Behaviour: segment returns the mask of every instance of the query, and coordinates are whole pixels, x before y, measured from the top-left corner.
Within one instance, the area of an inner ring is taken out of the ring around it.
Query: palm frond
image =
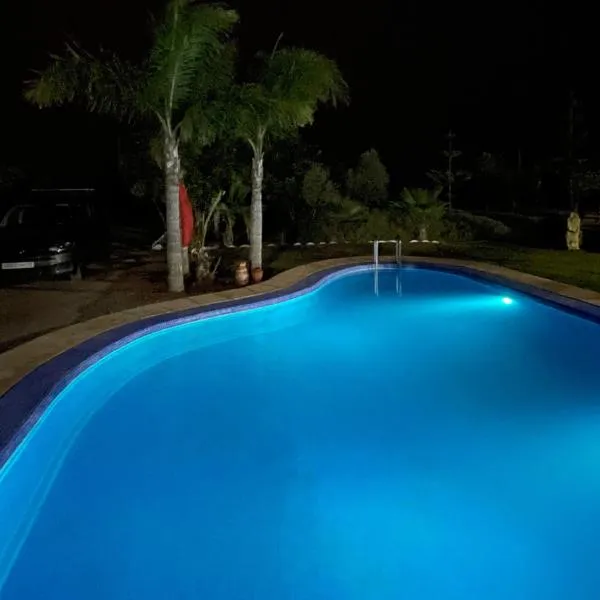
[[[264,129],[274,108],[274,99],[270,97],[264,87],[257,83],[246,83],[233,90],[230,96],[231,105],[228,114],[230,128],[236,132],[240,137],[253,143],[256,139],[258,132]]]
[[[340,214],[345,218],[349,219],[353,219],[362,217],[367,212],[367,208],[359,202],[356,201],[349,198],[342,198],[339,206],[340,210]]]
[[[294,99],[306,101],[329,102],[334,105],[338,102],[346,102],[348,98],[348,88],[336,63],[332,60],[315,51],[299,48],[285,48],[275,52],[267,63],[263,78],[264,84],[276,96],[280,98]]]
[[[237,126],[236,116],[238,112],[232,79],[220,86],[211,93],[205,93],[203,98],[199,98],[185,110],[179,118],[178,128],[184,142],[192,141],[200,147],[210,144],[218,137],[227,138]]]
[[[441,202],[439,198],[442,191],[441,186],[434,189],[418,188],[409,189],[405,188],[402,193],[402,203],[392,203],[394,208],[404,213],[414,220],[420,222],[441,219],[446,212],[447,206],[445,203]]]
[[[242,178],[239,174],[233,172],[227,196],[228,202],[232,208],[238,207],[242,205],[250,193],[251,187]]]
[[[224,44],[229,33],[238,19],[237,12],[214,5],[206,5],[198,4],[192,0],[171,0],[168,5],[165,19],[156,32],[155,42],[149,59],[150,71],[145,95],[148,102],[153,104],[157,111],[176,111],[192,101],[198,93],[204,93],[213,83],[218,84],[223,72],[216,63],[221,60]]]
[[[300,48],[285,48],[275,52],[266,63],[263,78],[263,84],[273,101],[273,107],[270,113],[270,126],[275,133],[282,132],[312,124],[315,112],[320,104],[330,103],[335,106],[339,102],[346,102],[348,98],[348,88],[335,62],[317,52]]]
[[[301,127],[311,123],[315,112],[319,104],[328,103],[335,105],[348,100],[348,88],[335,62],[324,56],[311,50],[292,48],[277,50],[265,65],[263,84],[276,101],[277,110],[273,117],[284,129],[292,126]]]
[[[262,55],[263,67],[256,81],[244,84],[238,92],[236,116],[239,135],[246,139],[256,141],[258,131],[268,132],[276,137],[312,123],[316,110],[320,104],[344,102],[348,101],[348,88],[335,62],[314,51],[293,48],[275,50],[271,55]]]
[[[137,101],[141,78],[140,71],[133,65],[120,59],[113,54],[105,53],[95,56],[73,45],[69,45],[64,56],[52,56],[51,64],[34,78],[26,83],[25,99],[41,108],[66,104],[80,101],[89,111],[112,114],[122,117],[130,117],[139,112],[141,108]]]

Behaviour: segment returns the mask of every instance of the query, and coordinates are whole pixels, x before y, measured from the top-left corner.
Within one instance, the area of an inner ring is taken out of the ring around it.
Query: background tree
[[[302,183],[302,196],[304,200],[315,211],[313,214],[314,217],[319,206],[335,204],[339,203],[341,196],[338,188],[330,178],[329,170],[324,165],[314,162],[305,174]]]
[[[152,209],[150,213],[152,217],[148,219],[148,234],[154,236],[164,234],[166,227],[164,196],[164,179],[161,172],[162,158],[159,146],[157,155],[152,139],[153,130],[146,128],[138,128],[127,135],[118,136],[118,169],[120,184],[139,202],[135,203],[135,217],[140,219],[140,210],[143,206],[144,211]]]
[[[322,157],[319,149],[305,142],[299,133],[298,135],[276,141],[269,148],[269,168],[265,174],[263,190],[263,200],[265,207],[265,214],[269,217],[265,221],[265,227],[268,233],[282,243],[287,241],[294,242],[304,238],[306,234],[307,205],[302,196],[302,187],[306,172]]]
[[[503,212],[510,211],[515,214],[522,210],[529,211],[540,208],[543,200],[542,191],[542,184],[544,176],[545,165],[539,161],[528,164],[522,159],[522,152],[518,149],[513,153],[507,156],[496,153],[483,152],[476,162],[473,177],[473,186],[479,204],[476,208],[483,208],[486,212],[490,209]]]
[[[165,186],[168,280],[170,291],[180,292],[184,289],[179,208],[179,186],[181,178],[180,141],[193,137],[205,144],[215,138],[221,113],[217,110],[221,105],[216,100],[220,92],[226,89],[233,72],[232,54],[225,40],[238,18],[236,12],[211,5],[202,5],[190,0],[169,0],[163,20],[155,27],[153,43],[146,58],[139,64],[131,64],[112,54],[101,53],[97,56],[73,46],[69,46],[64,56],[54,57],[49,67],[27,85],[26,98],[41,108],[80,101],[91,111],[115,115],[121,118],[139,118],[151,120],[160,136]]]
[[[204,152],[204,148],[188,144],[184,146],[183,164],[185,184],[195,211],[205,214],[210,211],[212,218],[214,238],[222,241],[227,246],[233,245],[234,237],[234,228],[236,217],[240,216],[249,192],[247,167],[245,163],[241,163],[238,149],[225,141],[212,145],[210,152]],[[214,208],[210,210],[216,196],[221,199]],[[208,228],[205,234],[196,238],[205,240],[209,233]],[[201,225],[197,222],[197,229]]]
[[[566,132],[564,143],[564,155],[555,159],[556,171],[566,186],[568,199],[568,206],[571,211],[578,210],[581,192],[580,183],[585,180],[585,175],[581,176],[586,171],[586,161],[583,156],[588,134],[584,126],[584,117],[581,105],[577,99],[574,90],[570,89],[568,97],[566,123]]]
[[[450,130],[446,137],[448,143],[447,149],[442,152],[446,160],[446,168],[442,170],[431,170],[426,174],[437,186],[447,190],[448,207],[452,209],[453,195],[456,185],[470,179],[471,175],[467,170],[457,170],[453,161],[462,156],[462,152],[455,148],[454,143],[455,134]]]
[[[347,180],[347,191],[350,197],[361,202],[369,207],[381,207],[387,202],[388,198],[389,176],[386,168],[375,149],[370,149],[362,154],[359,159],[357,167],[348,171]]]
[[[299,128],[312,124],[317,107],[324,102],[334,104],[347,98],[347,86],[335,62],[316,52],[304,49],[289,48],[275,50],[268,56],[260,58],[259,74],[256,80],[243,84],[239,89],[236,121],[238,136],[248,144],[252,152],[251,184],[251,220],[250,261],[253,268],[262,268],[263,218],[263,204],[262,199],[264,168],[264,157],[268,139],[284,138],[294,134]]]
[[[302,183],[302,198],[307,209],[306,220],[304,224],[305,235],[311,239],[317,239],[321,241],[341,241],[346,239],[348,226],[355,225],[364,218],[366,213],[364,205],[354,200],[344,197],[336,183],[331,179],[329,169],[318,163],[314,163],[305,174]]]
[[[10,165],[0,165],[0,191],[13,190],[25,181],[25,173],[18,167]]]

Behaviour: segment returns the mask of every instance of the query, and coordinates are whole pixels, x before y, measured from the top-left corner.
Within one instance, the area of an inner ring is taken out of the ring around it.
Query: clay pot
[[[252,279],[254,283],[258,283],[262,281],[264,273],[262,268],[256,268],[252,269]]]
[[[248,266],[247,262],[243,261],[237,265],[235,272],[235,281],[238,286],[246,286],[249,282],[249,273]]]

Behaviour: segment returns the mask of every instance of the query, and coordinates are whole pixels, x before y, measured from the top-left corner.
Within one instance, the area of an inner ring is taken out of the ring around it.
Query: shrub
[[[344,241],[349,233],[366,219],[367,212],[361,204],[349,199],[341,197],[336,205],[329,205],[326,210],[322,210],[313,218],[305,229],[306,239],[317,241]]]
[[[476,215],[465,211],[454,210],[447,213],[442,234],[445,241],[489,241],[502,239],[507,237],[511,232],[510,228],[500,221],[488,217]]]
[[[375,239],[395,239],[399,237],[404,240],[409,239],[404,230],[401,223],[386,211],[378,210],[368,211],[363,209],[353,215],[344,216],[339,214],[332,214],[313,227],[314,234],[313,239],[317,241],[332,241],[354,243],[366,243]]]
[[[383,239],[390,240],[399,238],[407,241],[409,237],[406,233],[401,222],[394,216],[387,211],[379,210],[372,210],[367,213],[366,217],[360,222],[355,224],[344,232],[343,241],[354,243],[364,243],[376,239]]]

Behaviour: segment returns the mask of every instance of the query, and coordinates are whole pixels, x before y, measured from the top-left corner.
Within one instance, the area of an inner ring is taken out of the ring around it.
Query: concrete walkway
[[[77,322],[83,309],[97,301],[110,287],[111,283],[107,281],[40,281],[35,283],[16,285],[0,288],[0,353],[45,333]]]

